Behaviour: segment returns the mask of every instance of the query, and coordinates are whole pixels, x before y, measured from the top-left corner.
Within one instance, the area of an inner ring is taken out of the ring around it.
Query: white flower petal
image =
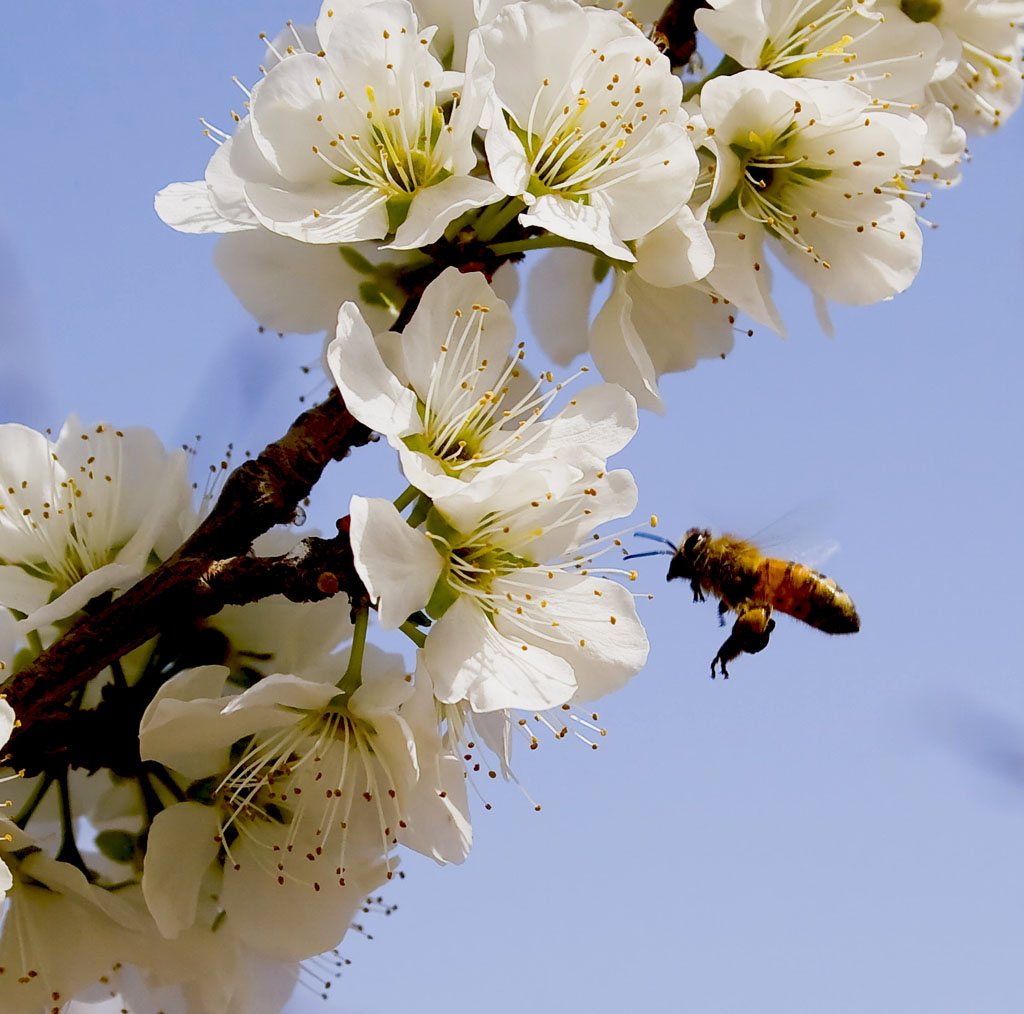
[[[921,267],[923,240],[913,207],[905,201],[895,198],[880,207],[873,200],[871,210],[865,212],[876,227],[859,234],[849,230],[840,235],[817,219],[807,219],[801,237],[821,253],[822,262],[816,262],[784,243],[777,246],[780,256],[793,273],[824,298],[851,305],[863,305],[879,302],[903,291],[912,283]]]
[[[323,59],[312,53],[302,53],[282,62],[264,77],[252,91],[250,121],[254,143],[273,170],[293,184],[323,184],[330,175],[330,170],[315,152],[314,147],[326,151],[334,134],[329,124],[330,106],[325,96],[336,94],[340,87],[331,68]]]
[[[171,806],[156,815],[149,828],[142,882],[142,889],[147,906],[163,936],[173,938],[194,924],[203,878],[221,850],[217,839],[220,832],[219,818],[216,808],[193,802],[183,802]]]
[[[27,633],[71,616],[86,606],[93,598],[112,590],[122,590],[134,584],[143,574],[143,566],[112,563],[90,572],[53,601],[36,609],[18,623],[19,632]]]
[[[331,183],[322,183],[295,190],[256,182],[246,182],[245,187],[246,197],[258,222],[278,234],[308,243],[337,244],[381,238],[387,234],[388,226],[385,195],[370,187],[340,187]]]
[[[602,469],[606,458],[625,448],[638,429],[637,401],[619,384],[594,384],[584,388],[545,426],[543,439],[535,452],[528,451],[524,457],[555,457],[583,468],[588,467],[582,463],[591,458],[596,470]]]
[[[641,408],[661,413],[665,409],[658,390],[656,372],[650,357],[631,320],[633,305],[625,275],[619,271],[616,275],[613,291],[595,318],[590,334],[590,346],[595,365],[606,379],[622,386],[632,394]]]
[[[291,674],[274,673],[265,677],[243,692],[227,700],[221,709],[222,716],[229,716],[246,712],[254,730],[290,724],[294,721],[293,711],[319,711],[339,693],[335,687],[328,684],[310,681]]]
[[[594,257],[575,249],[555,249],[544,252],[530,271],[527,295],[527,313],[532,330],[544,351],[555,363],[565,366],[587,350],[590,309],[596,283],[594,276]]]
[[[715,266],[707,278],[708,284],[756,321],[775,330],[781,337],[786,335],[785,327],[771,296],[772,275],[763,246],[761,229],[755,228],[741,213],[736,212],[723,217],[717,226],[707,229],[715,248]]]
[[[461,272],[450,266],[426,288],[415,313],[402,334],[401,349],[405,374],[422,401],[426,402],[437,375],[439,384],[458,385],[465,382],[481,392],[490,389],[502,374],[513,345],[516,332],[510,309],[494,292],[480,272]],[[449,346],[464,330],[466,341],[459,358],[451,359],[457,354],[450,348],[451,356],[439,363],[442,346]],[[478,328],[473,322],[475,307],[487,308]],[[435,397],[450,395],[449,391],[440,391]]]
[[[628,262],[635,262],[635,256],[622,240],[613,233],[611,219],[603,208],[569,200],[553,194],[544,194],[535,201],[526,212],[519,216],[519,221],[526,227],[540,227],[554,234],[573,241],[590,245],[613,260]]]
[[[335,329],[339,306],[344,298],[354,295],[365,278],[348,265],[336,246],[305,243],[278,235],[262,227],[225,236],[214,247],[214,264],[245,309],[265,328],[284,333],[313,333]],[[393,322],[396,313],[388,307],[363,305],[363,310],[373,330],[385,329]]]
[[[557,706],[569,700],[577,689],[572,667],[562,659],[542,649],[502,636],[475,605],[460,597],[430,631],[424,650],[426,663],[435,680],[434,693],[440,701],[451,703],[468,698],[473,710],[485,712],[506,708],[540,710]]]
[[[498,202],[505,196],[503,191],[490,181],[462,175],[452,176],[437,184],[418,190],[414,196],[405,220],[397,230],[394,241],[386,246],[390,249],[413,249],[422,247],[439,239],[448,224],[467,211]]]
[[[383,361],[374,338],[355,304],[347,301],[339,311],[336,336],[327,347],[327,364],[350,413],[366,425],[386,436],[401,437],[419,430],[421,426],[414,393],[403,386]]]
[[[350,528],[355,566],[373,601],[378,604],[380,625],[385,629],[394,629],[400,626],[410,614],[426,605],[442,570],[442,560],[427,537],[409,527],[390,501],[353,496],[350,504],[351,524]]]
[[[8,564],[0,565],[0,605],[25,614],[31,614],[46,604],[53,592],[53,583],[43,578],[30,574],[19,566]]]
[[[366,863],[344,870],[344,886],[333,870],[321,869],[325,863],[311,864],[301,853],[287,851],[284,826],[276,834],[266,833],[261,841],[243,839],[231,850],[239,868],[230,863],[225,866],[220,902],[227,914],[224,928],[261,954],[275,959],[300,961],[336,947],[369,894],[386,879],[387,870],[383,862]],[[267,869],[267,852],[277,846],[277,860],[282,868],[280,879]],[[321,871],[324,875],[322,880],[315,879]]]
[[[674,217],[643,237],[637,248],[636,274],[651,285],[662,287],[678,287],[706,277],[714,265],[714,248],[702,223],[698,221],[689,207],[683,207]]]
[[[557,573],[553,577],[539,568],[520,571],[511,578],[495,581],[495,591],[504,590],[526,609],[540,601],[547,603],[543,610],[533,609],[534,619],[540,612],[551,618],[528,626],[514,609],[503,609],[494,620],[496,628],[510,638],[520,637],[566,660],[572,667],[578,685],[575,700],[590,701],[621,688],[646,662],[649,646],[644,629],[636,613],[633,597],[624,587],[611,580]],[[523,600],[526,588],[532,598]]]
[[[208,183],[204,180],[190,182],[172,183],[157,193],[153,202],[156,212],[165,223],[178,231],[192,234],[227,233],[254,228],[255,222],[249,225],[224,218],[211,202]]]
[[[8,703],[5,699],[0,698],[0,748],[6,743],[13,730],[16,717],[12,707]]]
[[[48,492],[65,480],[65,473],[59,462],[53,462],[51,445],[44,434],[18,423],[0,424],[0,502],[5,507],[0,512],[0,559],[16,562],[38,558],[38,538],[30,524],[23,522],[25,509],[37,506],[23,501],[21,491],[39,490],[43,499],[49,499]],[[15,490],[9,502],[4,494],[11,490]]]
[[[700,360],[722,358],[732,350],[734,339],[734,326],[732,309],[725,300],[706,291],[700,286],[687,285],[668,288],[649,285],[640,277],[627,277],[626,288],[630,301],[628,328],[632,328],[646,351],[657,375],[694,368]]]
[[[499,109],[498,113],[494,116],[485,137],[485,150],[490,174],[496,185],[508,196],[523,195],[528,204],[534,199],[527,192],[530,179],[530,166],[521,142],[509,127]]]

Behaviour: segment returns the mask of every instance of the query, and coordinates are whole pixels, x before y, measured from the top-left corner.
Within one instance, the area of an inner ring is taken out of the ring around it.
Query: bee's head
[[[667,576],[667,581],[678,577],[686,580],[693,580],[697,577],[699,562],[703,555],[706,547],[712,538],[711,532],[705,529],[693,528],[687,532],[678,550],[672,558]]]

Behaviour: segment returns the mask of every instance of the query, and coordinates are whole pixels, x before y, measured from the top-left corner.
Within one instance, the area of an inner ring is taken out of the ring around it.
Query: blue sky
[[[1024,211],[1019,196],[1024,116],[973,145],[963,186],[931,202],[923,272],[908,293],[878,307],[834,310],[835,340],[822,336],[804,291],[781,285],[790,339],[759,331],[727,359],[666,380],[668,414],[644,417],[640,434],[616,463],[633,469],[641,489],[640,517],[656,512],[669,538],[698,523],[749,534],[793,513],[812,517],[792,551],[835,539],[842,547],[826,566],[856,601],[862,633],[832,638],[783,617],[767,652],[735,661],[729,682],[706,678],[721,637],[713,604],[693,605],[685,586],[664,584],[665,557],[642,562],[642,585],[657,594],[642,610],[653,644],[650,664],[622,693],[598,706],[608,733],[597,751],[565,739],[522,754],[516,773],[543,808],[539,815],[513,787],[482,785],[494,809],[475,808],[475,849],[463,868],[442,869],[411,856],[405,881],[386,894],[400,909],[388,919],[367,917],[373,942],[350,936],[342,952],[353,960],[327,1009],[363,1014],[473,1006],[497,1014],[567,1010],[758,1014],[898,1012],[1017,1014],[1024,999],[1019,967],[1024,943],[1024,688],[1021,654],[1021,329],[1018,306],[1024,275]],[[200,465],[216,459],[227,442],[255,450],[283,430],[316,383],[299,368],[317,359],[319,338],[261,336],[211,266],[209,241],[172,232],[152,212],[152,193],[171,180],[199,178],[211,151],[197,117],[226,126],[243,99],[229,76],[252,82],[263,51],[257,33],[316,13],[263,0],[166,6],[50,3],[45,24],[25,4],[8,10],[0,126],[7,143],[0,174],[0,416],[56,428],[68,412],[154,427],[170,445],[202,433]],[[395,495],[402,485],[388,449],[365,448],[329,474],[313,505],[321,524],[345,512],[349,494]],[[294,1011],[326,1009],[306,995]]]

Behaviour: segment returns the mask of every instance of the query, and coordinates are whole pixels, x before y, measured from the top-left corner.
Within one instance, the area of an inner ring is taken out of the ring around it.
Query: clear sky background
[[[923,272],[909,292],[886,305],[834,311],[836,340],[822,336],[804,291],[780,287],[791,338],[741,337],[731,357],[666,380],[667,415],[643,417],[640,435],[615,463],[632,468],[641,488],[641,517],[656,511],[669,538],[698,523],[750,534],[793,512],[811,518],[792,551],[835,540],[843,547],[826,565],[856,601],[864,628],[856,637],[830,637],[783,617],[767,652],[737,659],[729,682],[708,680],[708,665],[722,639],[713,604],[692,605],[686,586],[664,584],[665,557],[642,562],[642,584],[657,594],[642,610],[653,645],[649,667],[599,709],[608,733],[597,752],[567,739],[521,753],[516,773],[544,809],[538,815],[513,787],[482,785],[494,809],[475,808],[475,849],[464,867],[440,869],[414,855],[402,861],[408,877],[386,893],[398,912],[366,920],[373,942],[351,935],[341,949],[352,961],[326,1007],[306,993],[293,1002],[293,1012],[491,1011],[684,1012],[688,1014],[1018,1014],[1024,1006],[1024,595],[1020,293],[1024,282],[1024,203],[1020,199],[1024,113],[994,137],[974,142],[963,186],[932,201]],[[0,418],[56,428],[72,409],[87,418],[151,426],[171,445],[202,433],[198,465],[218,459],[226,442],[256,450],[287,427],[304,395],[326,394],[299,366],[317,360],[320,339],[262,336],[211,266],[211,241],[175,234],[152,213],[152,193],[170,181],[200,178],[211,150],[196,117],[225,126],[243,98],[229,76],[255,81],[263,50],[257,33],[314,17],[316,5],[285,7],[271,0],[181,0],[173,5],[54,2],[40,12],[26,3],[5,10],[5,55],[0,74]],[[350,493],[394,496],[403,486],[388,449],[378,445],[333,468],[314,497],[319,524],[346,513]]]

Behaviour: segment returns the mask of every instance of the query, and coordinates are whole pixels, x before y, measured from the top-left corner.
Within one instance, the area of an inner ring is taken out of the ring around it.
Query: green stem
[[[427,635],[410,622],[406,621],[399,628],[402,632],[414,642],[419,648],[423,648],[426,642]]]
[[[434,262],[434,258],[418,250],[398,252],[403,255],[401,261],[394,264],[383,264],[378,266],[374,279],[379,280],[397,278],[411,270],[418,270]],[[385,272],[384,267],[390,269]]]
[[[402,511],[415,499],[419,492],[413,485],[409,485],[393,502],[394,507],[400,512]]]
[[[479,218],[487,212],[482,213],[475,209],[460,215],[448,224],[444,231],[443,236],[446,241],[453,242],[458,235],[465,229],[470,228],[475,231]]]
[[[40,634],[37,630],[32,630],[26,635],[26,639],[30,648],[36,655],[41,654],[44,650]]]
[[[58,785],[60,802],[60,814],[62,834],[62,842],[56,857],[58,861],[67,862],[78,868],[89,880],[93,879],[77,847],[74,834],[74,824],[68,782],[68,771],[66,767],[56,779]]]
[[[508,198],[505,202],[490,206],[481,214],[476,223],[475,228],[478,239],[484,242],[488,242],[500,233],[503,228],[525,210],[526,204],[519,198]]]
[[[420,497],[416,505],[407,520],[407,524],[414,529],[418,527],[426,518],[433,504],[430,498],[423,494]]]
[[[151,825],[156,816],[164,809],[164,805],[150,780],[151,775],[147,770],[143,770],[135,778],[141,794],[147,818],[147,824]]]
[[[111,663],[111,669],[113,676],[113,684],[120,689],[125,690],[128,686],[127,682],[120,659],[114,659]]]
[[[537,249],[560,247],[569,247],[593,254],[593,248],[585,244],[550,234],[545,234],[540,236],[519,240],[505,242],[491,245],[490,250],[496,255],[501,257]]]
[[[185,801],[186,797],[185,793],[177,784],[165,768],[159,764],[154,763],[146,765],[145,773],[154,778],[166,788],[173,798],[180,802]]]
[[[345,673],[338,686],[343,693],[350,694],[361,685],[362,677],[362,666],[368,625],[369,609],[365,607],[356,612],[352,642],[349,662]]]
[[[47,773],[40,777],[30,795],[13,821],[18,827],[24,830],[27,824],[53,782],[53,776]]]

